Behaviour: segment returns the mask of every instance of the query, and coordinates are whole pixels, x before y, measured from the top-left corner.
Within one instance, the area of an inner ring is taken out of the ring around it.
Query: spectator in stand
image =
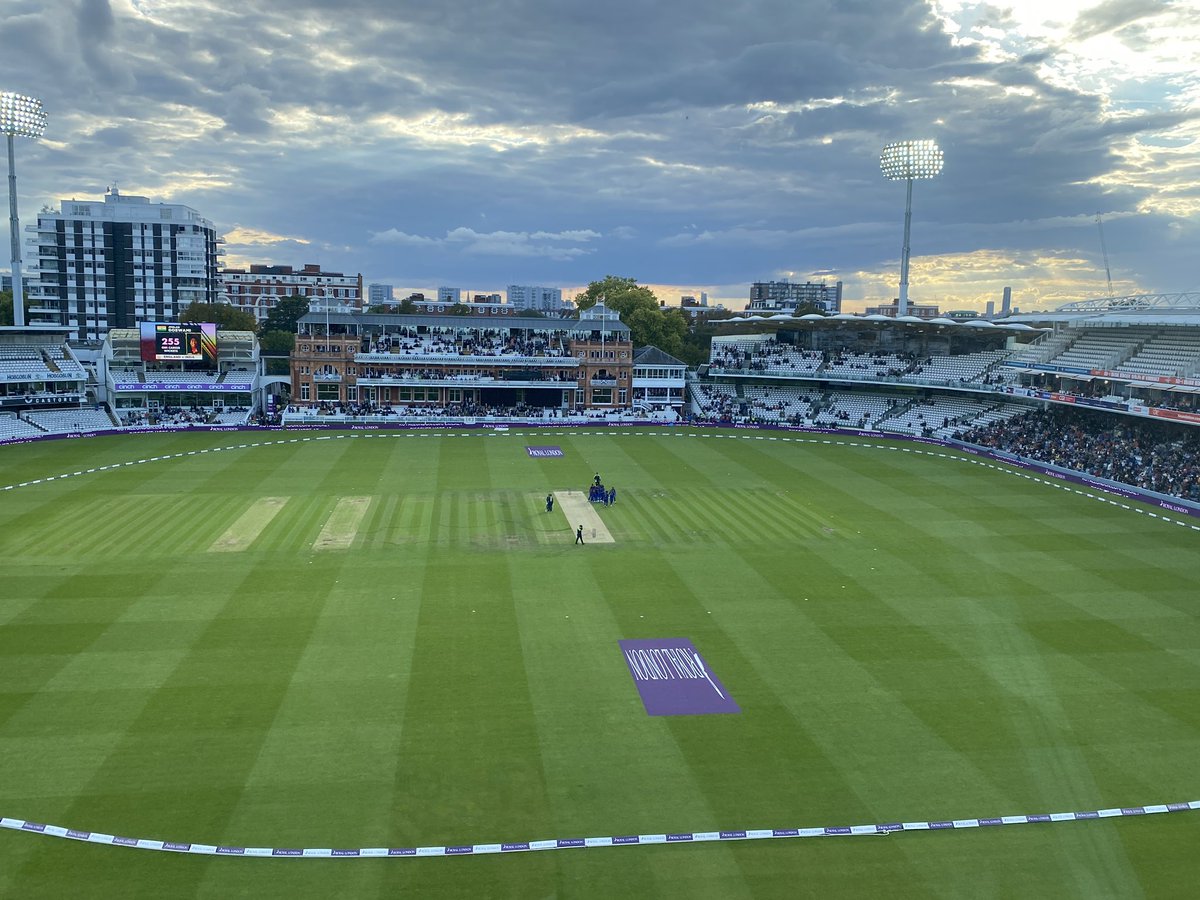
[[[1051,409],[1032,412],[1003,422],[958,433],[956,437],[967,442],[1160,493],[1200,501],[1200,434],[1192,427],[1149,421],[1114,421],[1115,417],[1089,411]]]

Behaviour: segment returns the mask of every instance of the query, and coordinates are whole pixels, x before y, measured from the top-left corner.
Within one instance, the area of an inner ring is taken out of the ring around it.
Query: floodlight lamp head
[[[884,146],[880,158],[880,166],[884,177],[890,180],[924,179],[933,178],[941,172],[943,165],[943,152],[933,140],[904,140],[890,143]]]
[[[47,123],[47,118],[40,99],[10,92],[0,92],[0,133],[10,135],[37,138],[43,134]]]

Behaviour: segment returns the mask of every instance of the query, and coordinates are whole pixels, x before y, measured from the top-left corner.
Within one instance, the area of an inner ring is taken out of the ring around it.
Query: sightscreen
[[[216,364],[216,325],[212,323],[168,323],[140,322],[140,357],[145,362],[166,361],[203,361]]]

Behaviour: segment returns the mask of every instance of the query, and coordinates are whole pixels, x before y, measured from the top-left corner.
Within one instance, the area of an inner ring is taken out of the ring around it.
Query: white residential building
[[[527,310],[531,309],[556,314],[561,310],[563,304],[562,297],[562,292],[560,288],[531,285],[507,285],[507,302],[519,309]]]
[[[368,302],[369,306],[374,306],[382,304],[389,304],[394,302],[393,291],[393,285],[380,283],[372,283],[367,286]]]
[[[749,303],[745,310],[757,312],[791,312],[801,304],[811,304],[827,314],[841,313],[842,293],[843,284],[840,280],[831,286],[823,282],[793,283],[785,280],[780,282],[773,281],[752,283]]]
[[[218,238],[212,222],[187,205],[152,203],[145,197],[122,195],[114,188],[100,201],[61,200],[59,211],[45,210],[38,215],[37,225],[25,229],[36,242],[36,264],[30,267],[27,289],[27,318],[30,325],[47,324],[69,327],[72,340],[100,341],[111,327],[134,328],[139,321],[171,321],[192,302],[216,302],[219,294]]]

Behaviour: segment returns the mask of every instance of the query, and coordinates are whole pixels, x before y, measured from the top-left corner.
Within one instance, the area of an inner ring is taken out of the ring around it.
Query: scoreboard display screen
[[[141,322],[139,340],[141,359],[146,362],[165,361],[203,361],[216,362],[216,325],[211,323],[163,323]]]

